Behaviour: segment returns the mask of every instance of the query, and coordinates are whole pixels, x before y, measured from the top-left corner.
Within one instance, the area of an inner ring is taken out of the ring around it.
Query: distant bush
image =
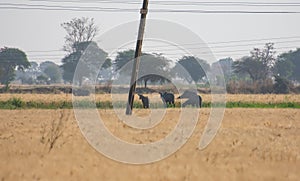
[[[254,81],[256,82],[250,81],[234,81],[236,80],[230,81],[228,82],[226,88],[227,88],[227,92],[231,94],[265,94],[272,93],[273,91],[273,81],[270,79],[266,79],[268,80],[260,81]]]
[[[290,92],[297,94],[300,94],[300,86],[291,86],[290,88]]]
[[[276,76],[275,79],[275,83],[273,87],[274,89],[274,93],[279,94],[288,94],[290,91],[290,84],[288,80],[279,76]]]

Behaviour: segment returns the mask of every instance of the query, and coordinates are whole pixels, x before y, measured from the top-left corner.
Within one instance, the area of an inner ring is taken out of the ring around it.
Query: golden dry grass
[[[204,150],[198,150],[197,146],[211,109],[201,109],[199,121],[194,133],[184,147],[166,159],[156,163],[144,165],[133,165],[123,164],[112,160],[95,151],[83,137],[76,123],[72,110],[0,110],[0,180],[147,180],[159,180],[163,181],[174,180],[253,180],[300,180],[300,139],[299,135],[300,127],[300,111],[296,109],[227,109],[225,115],[222,126],[218,134],[211,144]],[[180,109],[168,109],[165,119],[158,127],[150,130],[137,131],[129,128],[119,121],[112,110],[99,110],[107,126],[114,134],[129,142],[138,143],[153,142],[169,133],[178,117]],[[51,131],[53,123],[58,120],[63,120],[62,135],[58,138],[52,150],[48,152],[47,136],[47,132]],[[148,110],[135,110],[139,116],[148,115]]]
[[[285,95],[271,94],[226,94],[226,98],[228,102],[245,102],[268,103],[274,103],[295,102],[300,103],[300,94],[289,94]],[[72,101],[72,94],[0,94],[0,101],[4,101],[13,98],[20,98],[24,101],[50,102]],[[116,99],[127,100],[127,94],[113,94],[115,95],[107,94],[96,94],[96,101],[111,101]],[[149,97],[150,101],[155,102],[160,101],[160,95],[155,93],[153,94],[145,94]],[[211,102],[211,94],[203,94],[202,97],[204,102]],[[138,100],[138,97],[136,95],[135,100]],[[176,94],[175,97],[179,97]],[[81,98],[84,99],[84,97]]]

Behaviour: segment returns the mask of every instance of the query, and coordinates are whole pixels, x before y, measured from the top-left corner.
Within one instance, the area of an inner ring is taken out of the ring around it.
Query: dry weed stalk
[[[46,147],[48,151],[48,153],[53,149],[56,142],[62,135],[65,127],[65,124],[69,117],[69,114],[65,112],[67,111],[65,110],[61,110],[59,114],[59,118],[57,119],[53,119],[51,122],[50,129],[49,127],[47,131],[46,129],[46,125],[41,126],[43,127],[41,142],[41,143],[45,144]]]

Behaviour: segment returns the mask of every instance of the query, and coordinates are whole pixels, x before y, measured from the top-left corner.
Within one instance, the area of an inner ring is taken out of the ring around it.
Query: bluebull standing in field
[[[160,95],[163,101],[166,105],[173,105],[174,106],[175,105],[174,98],[174,94],[165,92],[163,93],[159,92]]]
[[[139,95],[139,99],[142,100],[143,106],[143,108],[149,108],[149,98],[146,96],[144,96],[140,94],[137,95]]]
[[[89,90],[81,89],[73,89],[72,92],[74,96],[89,96],[90,94]]]
[[[189,105],[199,107],[201,108],[202,106],[202,100],[201,96],[198,95],[196,91],[192,91],[189,90],[185,91],[182,95],[177,98],[179,99],[183,99],[187,98],[188,100],[182,104],[182,107],[185,107]]]

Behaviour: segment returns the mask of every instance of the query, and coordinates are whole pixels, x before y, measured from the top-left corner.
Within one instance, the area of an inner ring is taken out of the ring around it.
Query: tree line
[[[159,54],[147,53],[142,54],[140,71],[153,70],[156,74],[146,74],[138,80],[145,88],[150,83],[161,84],[172,81],[186,81],[190,83],[194,82],[202,86],[208,86],[208,77],[210,73],[214,73],[218,67],[222,68],[223,74],[216,77],[217,82],[224,78],[227,84],[227,90],[231,93],[288,93],[295,89],[295,85],[299,84],[300,80],[300,49],[275,56],[275,48],[273,43],[267,43],[262,49],[255,48],[250,52],[250,56],[245,56],[240,59],[235,61],[231,58],[222,59],[210,65],[204,60],[198,57],[192,56],[184,56],[176,61],[171,60]],[[35,62],[29,62],[25,52],[16,48],[9,48],[5,47],[0,49],[0,83],[5,85],[5,89],[9,89],[9,84],[14,80],[18,80],[24,84],[36,84],[73,83],[81,85],[86,81],[89,81],[91,76],[97,73],[97,81],[101,82],[119,78],[125,78],[121,75],[131,75],[131,69],[125,67],[134,57],[134,50],[128,50],[117,52],[117,55],[113,61],[108,57],[108,53],[101,49],[93,40],[99,30],[95,24],[93,19],[87,18],[75,18],[70,21],[60,24],[66,31],[64,50],[68,53],[62,60],[62,65],[58,65],[52,62],[46,61],[39,64]],[[74,80],[74,73],[79,62],[83,70],[78,70]]]

